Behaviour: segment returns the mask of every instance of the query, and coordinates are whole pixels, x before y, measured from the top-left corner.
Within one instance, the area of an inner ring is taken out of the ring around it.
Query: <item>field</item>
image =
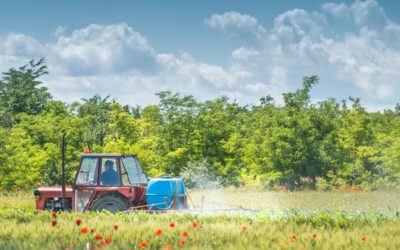
[[[199,208],[204,195],[203,208],[236,208],[241,205],[246,208],[256,209],[261,211],[250,210],[241,212],[214,212],[210,214],[164,214],[124,213],[113,215],[105,213],[66,213],[53,215],[48,212],[35,212],[32,194],[23,192],[0,194],[0,249],[178,249],[400,249],[400,192],[267,192],[233,189],[229,190],[197,191],[191,193],[192,207]]]

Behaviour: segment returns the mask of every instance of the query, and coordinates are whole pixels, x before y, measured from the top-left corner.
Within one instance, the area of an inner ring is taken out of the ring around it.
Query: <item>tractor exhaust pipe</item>
[[[61,155],[62,175],[61,174],[62,191],[62,211],[65,211],[66,197],[66,192],[65,175],[65,142],[66,132],[64,131],[62,135]]]

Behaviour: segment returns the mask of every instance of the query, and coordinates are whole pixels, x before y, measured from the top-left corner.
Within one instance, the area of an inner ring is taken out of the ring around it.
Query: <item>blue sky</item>
[[[281,93],[300,88],[303,76],[317,74],[321,79],[320,84],[313,89],[312,96],[314,102],[331,97],[342,99],[349,96],[360,97],[364,106],[371,110],[380,110],[394,107],[399,100],[400,76],[400,1],[304,1],[141,1],[9,1],[1,4],[0,15],[0,70],[3,72],[10,68],[25,64],[31,58],[45,57],[51,73],[43,79],[55,98],[69,102],[96,94],[109,95],[125,104],[146,105],[158,101],[154,93],[166,89],[195,96],[199,100],[213,99],[221,95],[226,95],[242,104],[257,103],[260,97],[268,94],[274,97],[278,104],[282,103]]]

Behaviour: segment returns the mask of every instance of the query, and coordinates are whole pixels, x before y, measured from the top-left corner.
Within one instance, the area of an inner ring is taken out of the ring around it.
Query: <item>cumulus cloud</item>
[[[75,30],[70,34],[66,34],[65,29],[60,27],[53,33],[56,42],[44,44],[29,36],[22,34],[10,33],[0,41],[0,60],[2,66],[8,65],[3,70],[25,64],[32,58],[45,57],[49,68],[50,74],[44,77],[44,82],[55,98],[69,101],[78,100],[83,97],[89,97],[95,94],[107,95],[109,94],[124,103],[134,105],[144,105],[157,102],[154,93],[165,90],[170,90],[189,95],[194,95],[200,99],[211,99],[223,94],[240,99],[244,96],[239,94],[240,80],[251,77],[251,73],[234,68],[200,62],[184,51],[177,55],[169,53],[157,53],[144,36],[125,23],[112,25],[102,25],[92,24],[84,28]]]
[[[247,14],[236,12],[217,13],[205,18],[205,25],[215,31],[219,32],[236,46],[225,64],[219,65],[200,61],[185,51],[177,53],[160,53],[156,51],[146,37],[127,24],[102,25],[94,24],[67,33],[64,27],[60,26],[53,32],[54,42],[45,43],[25,34],[10,33],[0,39],[0,70],[4,71],[11,67],[23,65],[33,58],[45,57],[51,74],[45,77],[45,83],[55,98],[70,101],[96,94],[109,95],[124,103],[134,105],[144,105],[158,101],[154,93],[167,89],[185,94],[193,95],[200,100],[211,99],[221,95],[225,95],[243,104],[256,102],[261,96],[272,95],[280,104],[282,92],[291,91],[298,87],[302,78],[307,75],[316,74],[320,76],[321,82],[313,92],[314,99],[318,100],[330,97],[345,98],[349,96],[360,96],[368,101],[371,108],[387,107],[388,102],[397,102],[400,85],[400,24],[389,19],[380,5],[375,0],[356,1],[352,4],[340,3],[324,3],[318,11],[308,11],[300,9],[289,10],[279,15],[269,24],[265,24],[268,30],[254,17]],[[337,23],[344,24],[341,28],[335,29]]]
[[[232,59],[253,74],[259,82],[265,82],[270,86],[274,86],[282,91],[292,89],[292,83],[297,84],[303,75],[318,74],[322,80],[318,91],[321,96],[316,98],[336,97],[343,98],[352,95],[362,96],[371,101],[398,101],[396,93],[400,90],[399,78],[400,80],[400,66],[399,62],[400,54],[400,26],[387,17],[382,7],[374,0],[366,1],[356,1],[350,5],[343,3],[326,3],[321,6],[321,11],[308,11],[300,9],[289,10],[277,16],[274,20],[272,29],[268,31],[262,30],[255,36],[264,38],[264,47],[260,49],[245,49],[252,43],[244,44],[232,53]],[[227,18],[231,14],[227,13],[219,16],[212,28],[225,26],[219,23],[233,22],[231,18]],[[330,32],[337,22],[345,22],[343,35],[337,35],[338,31]],[[257,89],[261,90],[260,84],[247,84],[247,88],[253,90]],[[246,20],[251,20],[252,25],[259,25],[257,19],[246,16]],[[260,71],[263,65],[267,74],[254,73]]]
[[[239,60],[246,60],[250,58],[255,56],[259,56],[259,52],[257,50],[250,48],[251,49],[242,47],[238,49],[237,49],[232,52],[232,58]]]
[[[59,36],[56,43],[48,46],[56,60],[63,62],[63,66],[66,74],[73,75],[95,75],[122,72],[133,68],[139,71],[152,73],[155,69],[156,65],[153,48],[148,43],[145,37],[135,31],[125,23],[105,26],[92,24],[83,29],[73,31],[70,36]]]
[[[5,38],[1,40],[0,49],[2,56],[19,57],[36,57],[41,55],[46,54],[46,50],[44,46],[38,41],[32,37],[22,34],[9,33]]]
[[[257,19],[249,15],[236,12],[232,11],[233,12],[227,12],[223,14],[214,14],[209,18],[205,20],[205,23],[211,28],[219,31],[226,35],[230,38],[240,43],[251,43],[254,45],[258,45],[259,43],[263,43],[265,37],[266,31],[264,27],[258,23]]]

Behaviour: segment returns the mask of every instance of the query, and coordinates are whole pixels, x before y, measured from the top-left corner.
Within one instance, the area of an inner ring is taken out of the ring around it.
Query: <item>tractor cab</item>
[[[40,187],[34,191],[36,198],[36,208],[39,210],[50,210],[54,211],[63,210],[74,210],[80,212],[88,210],[108,210],[112,212],[122,211],[126,210],[130,207],[136,207],[146,204],[146,187],[148,180],[142,169],[136,156],[132,154],[101,154],[85,153],[81,155],[80,164],[77,170],[72,186],[65,186],[65,204],[63,204],[63,194],[61,186],[49,187]]]

